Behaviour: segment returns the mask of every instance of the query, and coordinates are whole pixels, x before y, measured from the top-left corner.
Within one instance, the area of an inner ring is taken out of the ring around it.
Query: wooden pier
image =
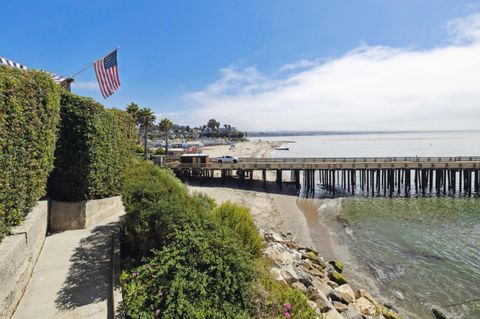
[[[222,180],[235,177],[241,186],[248,178],[251,182],[255,171],[261,171],[264,188],[266,184],[266,171],[275,171],[277,183],[281,190],[283,182],[294,183],[299,191],[308,196],[313,195],[318,192],[332,196],[349,196],[353,195],[370,196],[395,196],[399,197],[422,196],[476,196],[480,194],[480,156],[463,156],[459,157],[392,157],[370,158],[240,158],[238,162],[229,164],[216,162],[212,160],[199,164],[195,163],[181,164],[172,162],[171,167],[180,178],[187,178],[193,176],[201,177],[205,181],[215,176],[215,172],[219,172]]]

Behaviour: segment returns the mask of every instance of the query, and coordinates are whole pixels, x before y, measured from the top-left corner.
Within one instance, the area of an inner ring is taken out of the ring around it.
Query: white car
[[[225,155],[221,157],[217,157],[217,162],[220,163],[237,163],[238,161],[238,157],[226,155]]]

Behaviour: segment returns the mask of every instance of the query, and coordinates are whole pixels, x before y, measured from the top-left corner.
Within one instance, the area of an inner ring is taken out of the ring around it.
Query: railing
[[[457,162],[480,161],[480,156],[457,156],[455,157],[345,157],[305,158],[298,158],[294,157],[288,158],[239,158],[239,163],[253,163],[251,162],[260,163],[317,163],[321,162],[336,163],[354,163],[395,162]],[[216,160],[212,158],[211,162],[216,162]]]

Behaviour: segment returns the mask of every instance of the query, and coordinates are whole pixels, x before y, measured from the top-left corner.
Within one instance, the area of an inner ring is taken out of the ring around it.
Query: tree
[[[213,131],[218,133],[218,128],[220,127],[220,123],[214,119],[210,119],[207,124],[207,128],[208,127]]]
[[[126,111],[133,117],[138,128],[139,122],[138,116],[139,110],[139,108],[137,104],[133,102],[131,102],[127,107]]]
[[[147,145],[148,133],[148,129],[153,126],[156,118],[154,114],[150,108],[141,108],[137,113],[139,121],[140,126],[144,129],[144,150],[145,158],[147,158]]]
[[[166,118],[165,118],[160,121],[159,126],[160,131],[164,132],[165,134],[165,152],[167,155],[168,151],[168,135],[169,131],[173,126],[173,122],[170,120]]]

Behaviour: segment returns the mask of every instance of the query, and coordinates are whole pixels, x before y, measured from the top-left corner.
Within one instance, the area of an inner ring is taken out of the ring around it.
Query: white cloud
[[[382,130],[479,129],[480,109],[480,13],[447,23],[451,38],[451,45],[423,50],[364,45],[342,56],[328,61],[314,60],[301,60],[284,66],[272,75],[261,74],[256,67],[221,69],[221,78],[201,91],[190,93],[187,97],[194,105],[183,117],[184,122],[202,123],[213,117],[219,120],[247,130]]]
[[[98,83],[95,81],[74,81],[72,84],[72,88],[76,89],[91,90],[96,91],[100,91]]]

